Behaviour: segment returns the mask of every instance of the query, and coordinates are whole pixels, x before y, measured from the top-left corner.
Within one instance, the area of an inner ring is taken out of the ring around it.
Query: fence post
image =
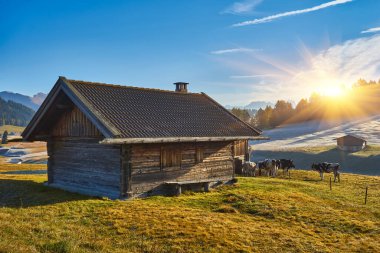
[[[368,189],[368,186],[366,186],[365,197],[365,206],[367,203]]]

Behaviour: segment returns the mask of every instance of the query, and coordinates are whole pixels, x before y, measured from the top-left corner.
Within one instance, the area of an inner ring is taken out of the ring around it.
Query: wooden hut
[[[352,135],[346,135],[336,139],[337,141],[337,145],[339,149],[345,151],[354,152],[359,151],[365,148],[367,144],[367,141],[364,139],[360,137]]]
[[[179,192],[181,187],[202,188],[207,189],[217,183],[227,182],[234,178],[234,157],[247,154],[247,139],[256,138],[261,132],[240,120],[204,93],[188,93],[186,83],[175,83],[177,90],[171,91],[114,85],[65,79],[65,77],[60,77],[44,102],[22,134],[25,141],[46,141],[48,153],[48,185],[84,194],[114,198],[123,198],[170,191],[173,187]],[[233,148],[239,146],[239,151]]]

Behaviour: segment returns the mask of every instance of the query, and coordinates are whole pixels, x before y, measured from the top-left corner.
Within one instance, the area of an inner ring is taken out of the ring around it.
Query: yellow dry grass
[[[0,127],[0,131],[1,135],[6,129],[8,132],[9,133],[13,132],[17,133],[20,133],[24,131],[25,127],[16,126],[10,125],[1,125]]]
[[[46,175],[3,174],[15,170],[37,170],[44,169],[44,165],[0,165],[0,252],[380,252],[380,177],[375,177],[343,174],[341,183],[333,184],[333,191],[329,190],[328,181],[320,182],[316,172],[292,171],[292,179],[278,178],[239,178],[238,183],[232,186],[224,186],[207,193],[196,193],[188,192],[179,197],[166,197],[160,196],[124,201],[114,201],[83,196],[49,188],[41,183],[46,180]],[[369,186],[368,204],[364,205],[365,186]]]

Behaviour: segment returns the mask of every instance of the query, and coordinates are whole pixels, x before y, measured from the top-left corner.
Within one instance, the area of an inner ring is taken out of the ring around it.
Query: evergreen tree
[[[2,136],[2,142],[0,143],[4,144],[7,144],[8,142],[8,132],[9,131],[5,130]]]
[[[240,119],[244,121],[245,122],[250,123],[251,119],[251,117],[248,111],[244,109],[234,108],[233,109],[232,107],[231,112]]]
[[[0,98],[0,113],[1,117],[0,121],[0,125],[10,125],[25,126],[28,124],[35,112],[31,109],[21,104],[11,101],[6,101]]]

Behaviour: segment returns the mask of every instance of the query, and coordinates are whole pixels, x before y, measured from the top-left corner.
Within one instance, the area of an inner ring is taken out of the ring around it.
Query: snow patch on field
[[[18,164],[24,163],[31,164],[46,164],[48,156],[46,150],[46,144],[42,142],[34,142],[32,143],[18,143],[13,146],[0,147],[0,156],[2,156],[6,159],[5,161],[9,163]]]
[[[252,141],[255,150],[280,150],[292,148],[311,146],[321,146],[336,145],[336,138],[340,137],[347,134],[351,134],[359,136],[367,140],[369,145],[380,145],[380,115],[367,118],[348,122],[313,122],[285,126],[263,132],[263,135],[271,138],[267,141]]]

